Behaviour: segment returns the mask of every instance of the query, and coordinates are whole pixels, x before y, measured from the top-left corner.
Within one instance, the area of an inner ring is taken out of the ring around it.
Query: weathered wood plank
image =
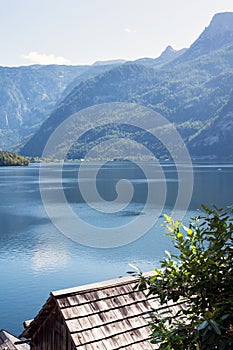
[[[35,320],[30,325],[32,332],[33,338],[34,344],[31,350],[109,350],[151,350],[156,348],[150,344],[151,329],[148,323],[151,319],[152,312],[152,308],[164,312],[174,315],[181,306],[177,305],[161,305],[158,299],[153,296],[147,297],[146,293],[141,291],[133,292],[133,288],[138,278],[132,278],[128,277],[120,279],[54,292]]]
[[[104,339],[113,339],[125,335],[127,340],[127,344],[131,344],[134,339],[139,340],[144,339],[149,337],[151,332],[147,324],[142,324],[139,322],[137,328],[132,328],[132,326],[127,320],[123,320],[114,324],[97,327],[80,332],[72,334],[72,338],[73,338],[76,346],[85,343],[89,343],[101,341]],[[118,343],[118,345],[120,344],[122,343]]]
[[[91,291],[86,294],[82,294],[80,293],[76,295],[68,296],[61,298],[57,299],[58,304],[62,308],[79,305],[88,303],[92,303],[93,301],[97,301],[106,299],[110,299],[116,296],[118,297],[120,296],[128,298],[130,298],[132,302],[132,300],[142,300],[146,298],[146,297],[145,293],[141,291],[135,292],[133,292],[132,287],[129,283],[129,285],[125,285],[121,287],[112,288],[108,288],[91,292]]]

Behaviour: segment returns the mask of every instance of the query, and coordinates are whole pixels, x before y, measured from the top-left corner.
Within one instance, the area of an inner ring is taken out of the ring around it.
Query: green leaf
[[[176,255],[167,253],[168,257],[164,258],[160,263],[160,269],[156,269],[156,273],[154,277],[146,279],[141,276],[142,285],[149,291],[149,295],[154,294],[164,306],[164,313],[156,314],[154,321],[154,337],[156,341],[160,340],[160,349],[185,350],[203,349],[202,344],[214,345],[218,350],[227,350],[231,348],[233,343],[232,336],[228,330],[233,304],[231,300],[232,292],[233,251],[231,247],[233,243],[233,215],[227,215],[227,210],[220,210],[216,207],[210,209],[204,206],[204,214],[197,218],[193,219],[187,227],[182,227],[180,223],[167,216],[168,227],[173,244],[176,249]],[[169,301],[181,301],[186,301],[177,315]],[[166,307],[169,302],[169,309]]]
[[[171,253],[166,250],[165,249],[165,253],[171,260],[172,255],[171,257]]]
[[[213,328],[216,333],[216,334],[221,335],[221,330],[220,330],[218,325],[215,321],[211,319],[210,321],[209,319],[209,321]]]
[[[209,323],[205,320],[205,321],[200,324],[197,329],[199,331],[203,330],[204,329],[208,326]]]
[[[227,315],[223,315],[220,319],[222,321],[223,321],[231,317],[231,315],[229,314],[225,314]]]

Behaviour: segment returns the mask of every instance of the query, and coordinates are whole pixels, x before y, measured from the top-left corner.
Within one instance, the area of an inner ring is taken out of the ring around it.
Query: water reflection
[[[93,282],[125,275],[129,269],[128,263],[136,264],[143,270],[151,270],[153,266],[158,266],[159,260],[163,257],[165,249],[172,250],[169,239],[164,236],[163,217],[160,217],[155,227],[143,237],[129,245],[113,249],[96,249],[82,246],[71,241],[60,233],[56,229],[51,223],[41,203],[38,180],[38,165],[32,165],[27,168],[0,168],[0,273],[1,277],[0,298],[0,309],[1,313],[0,328],[6,328],[10,331],[17,334],[22,330],[22,322],[33,317],[47,297],[49,291]],[[102,169],[98,176],[99,190],[106,200],[114,198],[116,181],[123,176],[131,180],[136,190],[133,201],[130,206],[115,214],[100,214],[84,203],[77,186],[77,164],[66,164],[64,169],[63,180],[66,195],[73,210],[85,220],[101,227],[109,227],[126,223],[140,215],[146,218],[151,213],[142,211],[146,197],[147,183],[141,173],[126,162],[118,167],[117,162],[113,162]],[[217,165],[194,165],[194,190],[189,212],[184,221],[188,222],[188,217],[196,215],[201,203],[210,204],[214,203],[222,207],[232,205],[233,191],[232,181],[233,177],[233,165],[215,164]],[[167,184],[166,206],[163,213],[170,214],[176,198],[179,184],[177,180],[177,172],[173,165],[165,164],[163,167]],[[48,190],[54,194],[53,198],[57,216],[64,220],[62,205],[56,202],[56,165],[50,164],[44,164],[48,175],[46,181]],[[90,163],[90,171],[95,169],[95,163]],[[187,172],[187,167],[183,166],[182,171]]]
[[[42,242],[38,242],[34,248],[32,256],[31,265],[32,268],[35,273],[42,273],[40,274],[57,271],[58,269],[66,267],[68,264],[69,256],[69,252],[67,248],[61,246],[60,244],[58,245],[54,242],[48,242],[50,243]]]

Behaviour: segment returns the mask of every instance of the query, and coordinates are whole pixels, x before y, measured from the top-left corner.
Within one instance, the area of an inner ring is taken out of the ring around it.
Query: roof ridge
[[[54,291],[50,293],[53,297],[58,298],[64,296],[68,294],[78,294],[83,292],[87,292],[89,290],[93,291],[105,288],[109,288],[118,284],[122,285],[123,284],[130,284],[134,281],[137,282],[139,278],[139,276],[128,276],[124,277],[119,277],[114,279],[98,282],[93,283],[79,286],[71,288]],[[153,272],[149,271],[151,272],[142,273],[146,277],[152,275]]]

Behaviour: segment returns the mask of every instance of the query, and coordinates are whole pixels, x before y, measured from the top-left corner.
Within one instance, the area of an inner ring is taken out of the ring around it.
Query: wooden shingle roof
[[[24,331],[21,337],[31,338],[43,323],[54,307],[58,307],[61,313],[71,338],[77,350],[116,350],[120,349],[135,350],[151,350],[157,348],[150,343],[151,330],[149,324],[151,313],[153,309],[167,309],[167,312],[176,313],[181,306],[179,305],[164,308],[160,304],[158,299],[153,296],[148,297],[144,291],[133,291],[133,287],[137,284],[138,278],[134,277],[124,277],[104,282],[53,292],[40,312]]]
[[[0,333],[0,350],[29,350],[29,345],[25,344],[16,345],[15,343],[19,342],[19,339],[14,336],[6,331],[5,330],[1,330]]]

